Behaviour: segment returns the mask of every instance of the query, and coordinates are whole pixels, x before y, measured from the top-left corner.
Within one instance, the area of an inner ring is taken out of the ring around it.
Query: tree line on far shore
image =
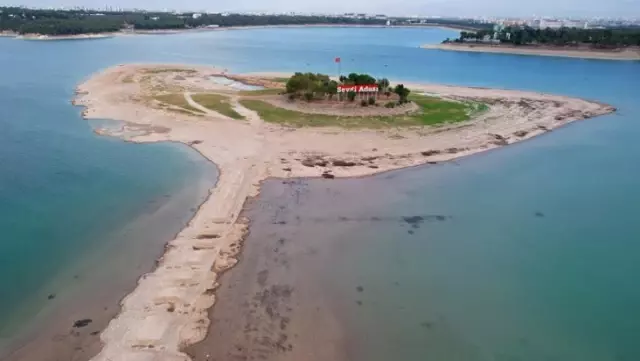
[[[254,15],[232,14],[199,14],[189,13],[177,14],[162,12],[105,12],[82,10],[63,10],[29,9],[13,7],[0,7],[0,31],[10,31],[21,34],[64,35],[70,35],[119,31],[126,28],[149,30],[176,29],[187,29],[214,25],[222,27],[237,26],[292,25],[317,24],[348,24],[383,25],[387,22],[379,19],[366,19],[339,17],[289,15]]]
[[[286,93],[291,101],[300,98],[310,102],[314,100],[333,99],[338,93],[338,86],[343,85],[377,85],[378,89],[378,94],[384,94],[388,99],[392,93],[397,95],[399,100],[398,103],[401,104],[407,103],[410,90],[400,83],[394,87],[390,87],[390,81],[386,78],[382,78],[378,79],[368,74],[351,73],[346,76],[340,76],[339,81],[333,80],[326,74],[314,73],[305,73],[297,72],[286,82]],[[345,94],[339,94],[339,100],[347,100],[351,102],[355,101],[357,94],[356,92],[351,91]],[[368,100],[362,100],[362,106],[373,105],[376,103],[375,97],[370,96]],[[391,107],[390,102],[386,105]]]
[[[497,33],[496,39],[502,44],[521,45],[541,45],[564,46],[573,46],[588,45],[595,48],[609,49],[632,46],[640,46],[640,29],[636,28],[604,29],[588,29],[568,28],[552,29],[548,28],[544,29],[536,29],[529,27],[507,27]],[[448,39],[444,42],[463,42],[476,41],[480,42],[488,38],[493,39],[495,34],[493,30],[482,30],[475,32],[468,32],[462,31],[459,38],[452,40]]]

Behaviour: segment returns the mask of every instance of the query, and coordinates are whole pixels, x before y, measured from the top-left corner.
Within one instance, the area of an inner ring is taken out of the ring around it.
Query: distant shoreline
[[[114,33],[91,33],[89,34],[60,35],[51,35],[33,34],[29,34],[15,35],[15,39],[26,40],[44,41],[51,40],[72,40],[95,39],[100,39],[111,38],[120,34]]]
[[[433,49],[451,51],[473,52],[486,53],[511,54],[535,56],[542,56],[561,57],[591,59],[626,61],[640,61],[640,49],[610,50],[575,49],[561,48],[556,49],[548,47],[544,48],[540,47],[521,47],[501,45],[473,44],[454,44],[448,43],[446,44],[427,44],[420,47],[424,49]]]
[[[280,25],[258,25],[240,26],[218,27],[204,27],[184,29],[168,29],[138,30],[127,32],[122,31],[118,32],[92,33],[84,34],[62,35],[30,34],[21,34],[8,31],[0,33],[0,37],[11,37],[22,40],[70,40],[101,39],[122,36],[145,35],[167,35],[200,32],[235,30],[267,29],[272,28],[436,28],[453,31],[470,30],[472,28],[462,27],[458,27],[453,25],[433,24],[401,25],[352,24],[351,24],[284,24]]]

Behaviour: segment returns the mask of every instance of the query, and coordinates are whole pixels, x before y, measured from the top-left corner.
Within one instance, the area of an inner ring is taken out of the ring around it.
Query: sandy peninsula
[[[78,86],[75,104],[85,107],[84,118],[121,120],[123,124],[118,128],[96,129],[97,133],[136,142],[152,142],[167,141],[184,143],[194,148],[219,168],[220,176],[208,199],[183,231],[166,246],[166,251],[154,271],[141,277],[136,288],[121,303],[121,310],[101,334],[102,350],[92,359],[97,361],[120,360],[138,361],[165,360],[190,360],[182,349],[203,339],[210,323],[207,311],[214,303],[220,274],[236,264],[236,256],[241,250],[248,223],[240,215],[246,200],[258,194],[261,181],[269,177],[344,177],[363,176],[394,169],[444,161],[518,142],[544,133],[568,123],[613,112],[614,108],[605,104],[575,98],[530,92],[420,84],[410,84],[411,90],[458,101],[471,101],[486,103],[490,108],[468,121],[434,127],[392,127],[373,129],[351,129],[308,127],[294,128],[266,122],[255,112],[241,105],[242,92],[211,80],[210,76],[220,76],[225,70],[210,67],[173,65],[116,65],[100,72]],[[243,120],[221,114],[195,101],[199,93],[210,93],[225,97],[233,109]],[[158,103],[152,93],[167,91],[180,95],[172,100],[184,105],[180,108]],[[232,77],[251,83],[265,82],[264,78],[286,74],[245,74]]]
[[[433,49],[453,51],[489,53],[510,54],[540,56],[563,57],[608,60],[631,61],[636,61],[640,60],[640,49],[613,50],[605,51],[586,49],[577,50],[565,48],[554,49],[550,48],[520,47],[500,45],[466,44],[429,44],[420,46],[425,49]]]

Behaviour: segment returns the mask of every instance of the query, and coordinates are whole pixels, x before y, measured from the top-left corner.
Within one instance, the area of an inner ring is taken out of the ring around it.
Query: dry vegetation
[[[157,101],[163,104],[168,105],[165,109],[171,111],[173,111],[193,115],[204,115],[200,110],[195,108],[188,104],[183,94],[179,93],[171,93],[169,94],[155,95],[151,97]]]
[[[228,117],[241,120],[245,118],[235,110],[230,102],[229,97],[220,94],[210,93],[202,93],[200,94],[196,94],[192,96],[192,99],[199,104],[209,109],[217,112]]]

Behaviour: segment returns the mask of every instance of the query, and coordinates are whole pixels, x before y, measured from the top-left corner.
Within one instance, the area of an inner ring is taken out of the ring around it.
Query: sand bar
[[[511,46],[497,46],[477,44],[429,44],[420,46],[425,49],[434,49],[451,51],[474,52],[487,53],[510,54],[538,56],[564,57],[590,59],[630,61],[640,60],[640,49],[616,50],[607,51],[589,50],[575,50],[564,48],[555,49],[543,48],[527,48]]]
[[[189,145],[218,166],[220,173],[218,182],[187,227],[168,245],[155,270],[141,277],[135,290],[122,301],[120,313],[100,335],[104,348],[92,359],[101,361],[114,360],[188,360],[183,348],[204,339],[210,322],[207,311],[215,302],[215,291],[220,273],[234,265],[247,229],[246,221],[239,216],[248,197],[257,195],[261,181],[269,177],[316,177],[329,173],[336,177],[364,176],[384,171],[451,159],[500,147],[539,135],[571,122],[614,112],[614,108],[605,104],[575,98],[530,92],[422,84],[410,84],[411,89],[461,101],[480,101],[489,105],[489,110],[468,121],[443,126],[348,130],[335,128],[292,128],[264,122],[257,114],[237,103],[241,94],[210,80],[210,76],[224,74],[222,69],[200,66],[131,64],[111,67],[94,75],[78,86],[75,104],[84,106],[84,118],[115,119],[125,122],[121,129],[100,129],[96,132],[137,142],[173,141]],[[236,120],[191,106],[193,93],[214,92],[228,96],[234,108],[246,120]],[[148,96],[154,88],[182,92],[189,111],[160,107]],[[243,76],[248,80],[262,75]]]

